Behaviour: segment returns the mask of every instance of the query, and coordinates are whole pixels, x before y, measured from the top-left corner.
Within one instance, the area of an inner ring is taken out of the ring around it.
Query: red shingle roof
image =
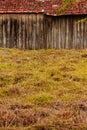
[[[44,12],[45,14],[52,15],[56,15],[56,10],[61,8],[63,3],[62,1],[64,0],[0,0],[0,13],[29,13],[33,12],[35,13]],[[67,15],[72,14],[87,14],[87,0],[80,0],[82,1],[77,4],[74,4],[70,6],[68,10],[64,13],[63,13],[64,15],[69,14]]]

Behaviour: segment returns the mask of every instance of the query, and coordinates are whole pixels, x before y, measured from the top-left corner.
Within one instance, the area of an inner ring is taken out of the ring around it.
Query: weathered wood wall
[[[87,48],[87,22],[77,23],[77,21],[83,18],[87,17],[87,15],[73,16],[49,16],[42,14],[0,14],[0,47],[10,47],[10,48],[14,47],[26,49],[34,49],[49,48],[53,48],[60,49],[58,48],[75,49],[80,49]]]

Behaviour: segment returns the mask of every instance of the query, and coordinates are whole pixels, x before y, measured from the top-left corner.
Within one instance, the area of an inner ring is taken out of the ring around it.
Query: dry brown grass
[[[87,50],[76,50],[78,51],[72,50],[44,50],[32,51],[13,49],[2,49],[1,47],[0,52],[0,126],[1,130],[57,130],[87,130]]]

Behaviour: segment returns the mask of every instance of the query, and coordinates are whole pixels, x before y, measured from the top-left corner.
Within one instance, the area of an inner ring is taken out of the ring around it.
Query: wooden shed
[[[83,0],[74,4],[71,5],[66,11],[61,14],[57,14],[56,11],[57,10],[61,8],[63,4],[63,0],[0,0],[0,47],[10,47],[10,48],[14,47],[26,49],[42,49],[53,48],[60,49],[58,48],[73,49],[82,49],[87,48],[87,21],[79,22],[78,21],[82,19],[86,19],[87,17],[87,0]]]

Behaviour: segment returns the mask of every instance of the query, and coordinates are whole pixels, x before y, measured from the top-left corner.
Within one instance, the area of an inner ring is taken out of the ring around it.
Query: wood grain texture
[[[86,20],[85,22],[78,23],[78,20],[85,18],[87,15],[66,16],[49,16],[42,14],[0,14],[0,47],[8,47],[12,48],[14,47],[24,49],[42,49],[53,48],[58,49],[62,48],[67,49],[82,49],[87,48],[87,24]]]

